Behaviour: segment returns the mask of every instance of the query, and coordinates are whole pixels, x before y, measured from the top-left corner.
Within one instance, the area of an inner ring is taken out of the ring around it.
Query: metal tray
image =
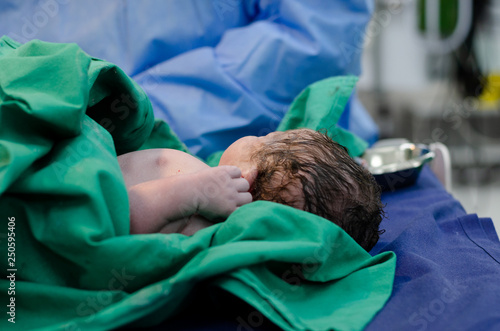
[[[377,182],[381,186],[383,190],[393,190],[413,184],[416,180],[424,164],[430,161],[434,158],[434,154],[427,145],[419,144],[414,144],[406,140],[398,139],[390,139],[385,141],[383,140],[379,142],[371,148],[367,149],[361,158],[361,164],[373,174]]]

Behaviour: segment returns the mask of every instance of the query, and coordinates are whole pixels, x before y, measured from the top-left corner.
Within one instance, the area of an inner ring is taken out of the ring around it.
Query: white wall
[[[375,67],[376,51],[379,50],[380,60],[381,86],[378,87],[383,91],[411,91],[425,88],[429,83],[426,72],[426,51],[418,28],[416,0],[399,1],[377,1],[377,4],[387,4],[376,9],[371,23],[367,30],[365,41],[365,47],[362,59],[363,74],[358,86],[360,89],[371,90],[375,89]]]

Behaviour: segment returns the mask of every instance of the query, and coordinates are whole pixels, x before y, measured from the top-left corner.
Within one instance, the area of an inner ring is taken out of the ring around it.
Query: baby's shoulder
[[[181,151],[170,149],[148,149],[144,150],[136,151],[121,155],[117,159],[128,186],[146,181],[167,177],[174,175],[191,173],[199,171],[210,167],[203,162],[190,154]]]

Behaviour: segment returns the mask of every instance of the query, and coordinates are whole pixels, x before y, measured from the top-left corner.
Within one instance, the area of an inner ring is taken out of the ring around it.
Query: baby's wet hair
[[[257,166],[258,174],[252,189],[253,200],[266,200],[288,205],[316,214],[329,220],[341,227],[359,244],[368,252],[376,244],[382,231],[378,229],[384,215],[380,197],[381,191],[373,176],[350,157],[346,148],[332,140],[327,134],[307,129],[288,130],[286,136],[280,136],[252,152],[252,158]],[[296,191],[301,192],[301,196],[293,195]]]

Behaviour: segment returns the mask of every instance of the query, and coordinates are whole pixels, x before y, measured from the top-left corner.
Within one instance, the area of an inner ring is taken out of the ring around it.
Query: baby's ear
[[[249,182],[250,186],[250,190],[248,191],[252,191],[254,184],[258,174],[258,170],[254,168],[255,169],[244,170],[242,173],[242,177],[246,179]]]

